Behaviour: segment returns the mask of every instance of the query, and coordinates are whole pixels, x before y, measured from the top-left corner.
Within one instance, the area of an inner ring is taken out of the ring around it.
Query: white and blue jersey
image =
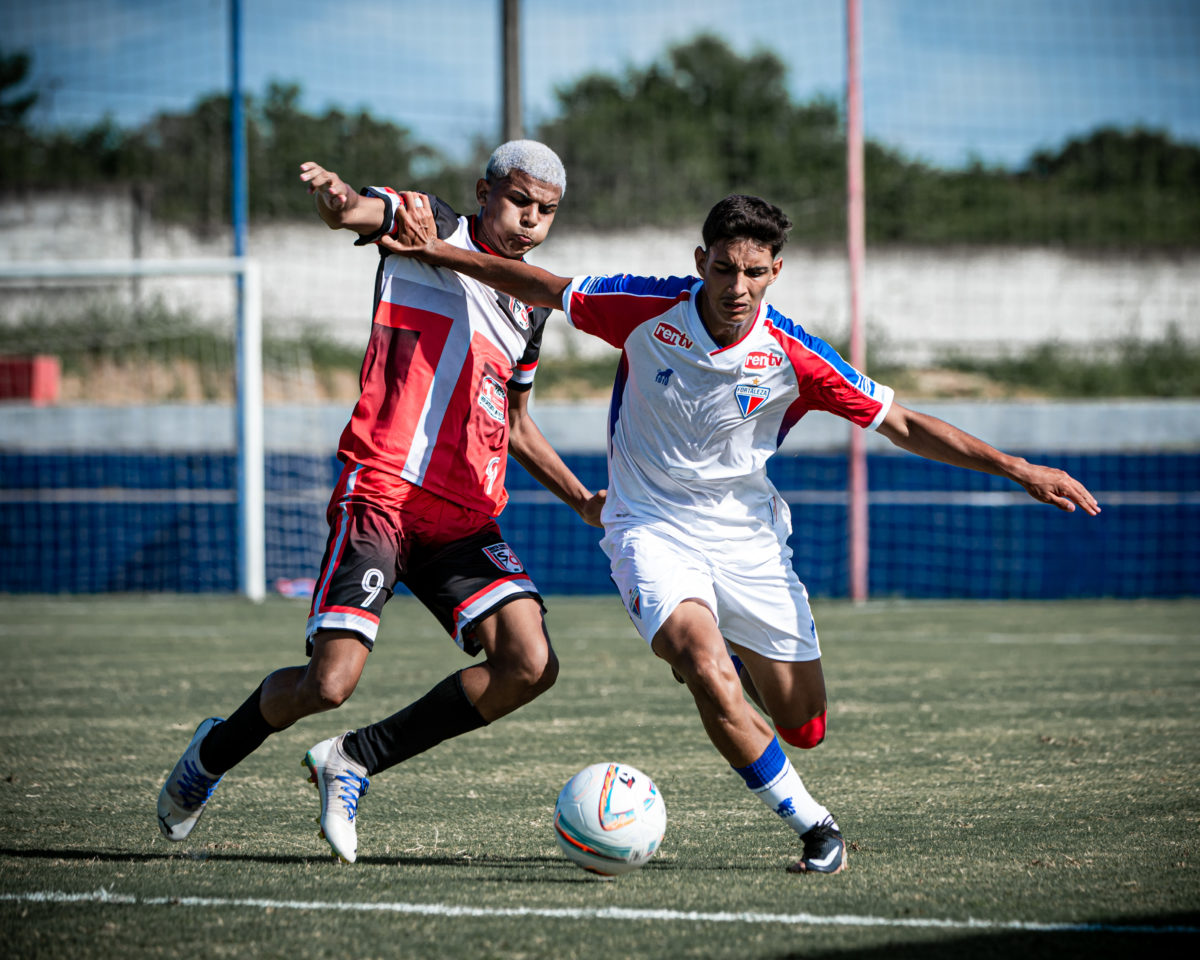
[[[618,276],[575,278],[564,293],[562,306],[573,327],[602,338],[622,351],[613,392],[608,426],[609,490],[603,517],[605,527],[648,524],[704,541],[755,540],[769,532],[775,538],[788,514],[764,468],[790,429],[810,410],[826,410],[863,427],[877,428],[891,407],[893,392],[854,369],[829,346],[764,301],[745,336],[724,348],[712,339],[694,305],[703,283],[699,278]]]

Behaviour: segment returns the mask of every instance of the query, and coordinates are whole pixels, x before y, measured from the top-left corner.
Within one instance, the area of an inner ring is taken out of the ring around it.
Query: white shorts
[[[610,529],[600,544],[610,559],[612,577],[636,629],[648,644],[680,603],[688,599],[700,600],[711,610],[726,641],[753,650],[772,660],[792,662],[819,659],[819,643],[806,589],[791,566],[791,550],[780,540],[773,540],[774,549],[764,550],[761,538],[746,544],[727,542],[716,545],[704,544],[645,525]]]

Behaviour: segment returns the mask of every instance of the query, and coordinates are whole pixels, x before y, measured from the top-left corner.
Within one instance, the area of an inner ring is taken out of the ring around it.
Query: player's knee
[[[306,698],[311,708],[316,712],[324,711],[338,708],[350,697],[356,686],[356,681],[334,675],[310,677],[305,685]]]
[[[498,679],[509,689],[511,695],[518,701],[523,703],[532,700],[552,687],[558,677],[559,665],[558,658],[548,645],[538,650],[532,650],[520,656],[507,659],[501,663],[494,663],[493,668],[498,675]]]
[[[540,670],[532,680],[530,687],[533,698],[550,689],[556,681],[559,673],[559,661],[552,649],[548,649],[547,653]]]
[[[811,749],[817,746],[825,739],[827,711],[823,711],[800,727],[786,728],[776,725],[776,729],[781,738],[791,745],[804,749]]]
[[[737,674],[727,656],[723,655],[718,657],[710,656],[706,652],[698,653],[686,651],[672,663],[673,668],[682,676],[695,696],[702,696],[715,702],[721,702],[735,697],[740,698],[740,688]]]

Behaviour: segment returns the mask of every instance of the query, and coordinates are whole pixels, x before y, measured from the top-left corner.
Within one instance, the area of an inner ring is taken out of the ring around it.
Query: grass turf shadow
[[[1200,929],[1200,912],[1183,913],[1087,919],[1073,922],[1100,927],[1093,931],[984,931],[941,936],[934,930],[928,931],[928,940],[897,940],[876,947],[814,952],[799,950],[776,956],[771,960],[964,960],[1012,960],[1015,956],[1025,960],[1099,960],[1151,956],[1158,960],[1200,957],[1200,934],[1189,932],[1172,932],[1170,928]],[[1149,932],[1139,929],[1125,931],[1113,928],[1156,928],[1158,932]]]

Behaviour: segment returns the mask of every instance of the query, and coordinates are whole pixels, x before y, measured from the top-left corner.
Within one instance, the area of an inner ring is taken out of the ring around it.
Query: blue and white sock
[[[748,788],[793,829],[799,835],[830,816],[829,811],[811,797],[780,745],[774,736],[764,752],[753,764],[740,768],[733,768],[744,780]]]

